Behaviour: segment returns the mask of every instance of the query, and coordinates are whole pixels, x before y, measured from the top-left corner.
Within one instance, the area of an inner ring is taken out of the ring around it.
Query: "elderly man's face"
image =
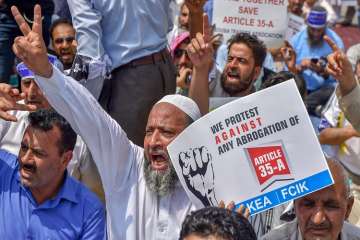
[[[251,49],[247,45],[243,43],[234,43],[230,48],[228,55],[227,63],[221,77],[221,82],[223,89],[231,95],[235,95],[245,91],[252,87],[254,82],[258,76],[260,71],[260,67],[255,65],[255,61],[254,56]]]
[[[34,105],[39,109],[46,109],[50,108],[50,105],[40,89],[37,85],[34,79],[30,78],[26,78],[28,79],[22,79],[21,82],[21,90],[25,95],[25,103]]]
[[[145,167],[145,176],[148,185],[151,184],[150,188],[155,191],[160,191],[159,195],[165,195],[172,186],[176,175],[170,161],[166,147],[185,129],[188,124],[188,120],[185,113],[171,104],[165,103],[159,103],[154,106],[149,115],[144,141]]]
[[[352,197],[348,198],[346,195],[346,191],[345,184],[337,173],[332,171],[335,183],[335,184],[331,186],[306,196],[295,201],[295,209],[301,233],[304,240],[337,240],[342,229],[343,224],[349,215],[352,207],[353,201]]]

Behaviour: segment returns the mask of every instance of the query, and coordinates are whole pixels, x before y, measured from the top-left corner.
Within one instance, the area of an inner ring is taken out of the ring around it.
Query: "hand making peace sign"
[[[42,22],[41,9],[40,5],[35,5],[34,10],[34,21],[31,29],[29,26],[17,8],[18,7],[12,6],[11,9],[12,13],[20,29],[24,36],[20,36],[15,38],[13,46],[13,50],[16,56],[22,60],[28,68],[38,75],[49,78],[52,74],[52,65],[49,63],[47,55],[47,49],[44,42],[42,35]]]

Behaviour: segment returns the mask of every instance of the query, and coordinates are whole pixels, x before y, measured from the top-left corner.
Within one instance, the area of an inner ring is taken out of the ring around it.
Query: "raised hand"
[[[20,36],[15,38],[13,46],[13,50],[16,56],[22,60],[26,65],[30,69],[36,74],[47,78],[52,75],[52,67],[48,60],[47,54],[47,50],[42,36],[42,22],[41,9],[40,5],[35,5],[34,10],[34,21],[31,29],[29,26],[17,8],[18,7],[12,6],[11,9],[12,13],[20,29],[24,36]]]
[[[236,209],[236,212],[241,215],[245,217],[246,218],[248,218],[250,215],[250,210],[243,205],[240,205],[239,208]],[[235,210],[235,204],[232,200],[226,207],[228,210],[233,211]],[[225,208],[225,204],[223,200],[221,200],[218,206],[218,207],[223,208]]]
[[[8,121],[12,121],[16,122],[17,118],[14,116],[8,113],[8,111],[14,110],[25,111],[33,111],[37,110],[35,105],[17,103],[20,101],[24,99],[25,98],[25,94],[23,93],[19,93],[19,90],[17,89],[12,88],[10,85],[6,84],[0,84],[0,118],[1,118]]]
[[[342,95],[345,95],[351,92],[352,89],[356,86],[356,82],[351,63],[350,62],[344,52],[340,49],[338,47],[328,36],[324,36],[324,39],[329,45],[332,49],[333,53],[327,56],[328,63],[326,68],[326,72],[334,77],[339,83],[339,87]]]
[[[185,3],[187,7],[188,7],[190,12],[197,12],[202,11],[204,5],[206,1],[207,0],[185,0]]]
[[[284,60],[284,61],[290,72],[291,72],[297,75],[298,71],[296,67],[296,53],[293,48],[289,42],[285,40],[285,46],[280,48],[280,52]]]
[[[203,16],[203,33],[197,33],[195,38],[193,38],[187,48],[188,54],[188,55],[194,66],[194,68],[202,69],[206,68],[208,71],[213,61],[213,56],[214,52],[213,47],[212,45],[214,40],[212,37],[212,30],[209,24],[208,16],[205,13]]]
[[[191,76],[192,72],[192,69],[185,67],[181,67],[179,71],[179,73],[177,77],[176,82],[177,86],[183,89],[188,89],[189,87],[190,82],[187,80],[190,74]]]

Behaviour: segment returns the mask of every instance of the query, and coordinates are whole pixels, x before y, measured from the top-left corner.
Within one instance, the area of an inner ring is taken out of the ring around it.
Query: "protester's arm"
[[[13,14],[21,30],[26,37],[17,37],[14,42],[13,48],[14,52],[36,75],[35,80],[40,88],[44,93],[52,107],[68,120],[74,130],[81,136],[86,144],[89,148],[101,176],[105,192],[117,191],[113,188],[121,188],[125,184],[132,166],[135,162],[135,155],[139,153],[138,149],[130,142],[121,128],[101,107],[94,97],[81,85],[70,77],[67,77],[49,63],[47,56],[46,48],[41,33],[41,10],[39,5],[36,5],[34,11],[34,22],[32,30],[28,25],[15,7],[12,8]]]
[[[191,38],[195,38],[197,33],[202,32],[203,22],[203,7],[206,1],[207,0],[185,0],[185,3],[189,10],[190,20],[190,36]]]
[[[319,137],[319,141],[321,144],[338,145],[342,144],[343,143],[350,138],[355,137],[360,137],[359,133],[350,125],[342,128],[327,128],[321,131]]]
[[[9,113],[8,111],[14,110],[25,111],[34,111],[36,108],[36,106],[29,104],[23,104],[18,102],[22,100],[25,98],[25,95],[18,90],[7,84],[0,84],[0,118],[6,121],[11,121],[16,122],[17,118]]]
[[[289,42],[285,40],[284,45],[284,46],[280,48],[280,51],[288,70],[294,74],[298,74],[300,70],[300,69],[297,68],[296,63],[296,53],[292,46]]]
[[[104,49],[102,43],[102,31],[101,24],[102,14],[95,7],[90,0],[67,0],[71,14],[74,26],[76,30],[77,49],[77,53],[95,59],[101,59],[104,55]]]
[[[336,92],[339,102],[340,107],[345,114],[346,117],[356,130],[360,132],[360,88],[356,80],[353,72],[351,63],[341,49],[328,37],[324,36],[325,41],[329,44],[333,51],[334,52],[327,57],[328,63],[326,71],[338,81],[338,86]]]
[[[213,62],[213,51],[210,27],[208,21],[208,16],[204,14],[203,27],[203,34],[199,33],[196,34],[196,38],[193,38],[190,43],[187,50],[190,58],[193,64],[193,72],[191,84],[190,83],[189,97],[193,99],[198,105],[200,109],[202,116],[209,112],[209,95],[208,78],[211,65]]]

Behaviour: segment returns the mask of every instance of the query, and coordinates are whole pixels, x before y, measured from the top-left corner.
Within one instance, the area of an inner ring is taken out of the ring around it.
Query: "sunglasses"
[[[68,43],[72,43],[75,39],[74,37],[70,36],[67,37],[57,38],[53,41],[57,44],[61,44],[65,41]]]
[[[174,57],[176,58],[180,58],[185,54],[187,58],[188,56],[187,51],[184,49],[179,49],[179,48],[175,50],[174,53]]]

